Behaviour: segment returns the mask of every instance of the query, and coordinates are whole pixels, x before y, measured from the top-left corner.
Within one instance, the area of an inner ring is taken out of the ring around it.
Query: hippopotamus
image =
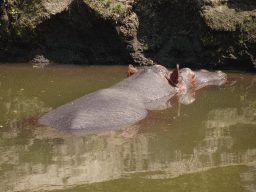
[[[153,110],[164,109],[168,107],[167,102],[170,98],[177,94],[179,95],[181,103],[188,104],[194,101],[194,91],[209,85],[221,85],[226,81],[227,75],[221,71],[211,72],[204,70],[197,71],[195,72],[188,68],[179,69],[179,65],[172,71],[167,70],[164,66],[158,65],[149,66],[137,69],[130,65],[128,69],[128,78],[109,88],[100,90],[89,94],[75,100],[59,107],[47,113],[38,119],[38,123],[56,128],[60,130],[68,132],[74,135],[83,135],[92,134],[119,129],[133,124],[143,119],[147,116],[147,110]]]

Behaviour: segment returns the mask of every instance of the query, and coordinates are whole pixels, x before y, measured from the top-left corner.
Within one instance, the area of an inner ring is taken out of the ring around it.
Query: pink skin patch
[[[139,70],[135,68],[134,69],[133,65],[130,64],[128,68],[128,70],[127,77],[128,77],[134,74]]]

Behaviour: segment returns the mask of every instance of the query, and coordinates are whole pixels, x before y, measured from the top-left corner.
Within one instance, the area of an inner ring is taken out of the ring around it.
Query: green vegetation
[[[34,43],[36,43],[35,38],[36,36],[32,30],[31,31],[29,27],[26,28],[25,27],[18,29],[15,29],[15,33],[12,34],[12,35],[14,42],[21,43],[19,44],[24,44],[31,43],[31,45]]]
[[[236,12],[242,12],[243,10],[241,8],[237,7],[235,9]]]
[[[110,12],[110,17],[113,17],[113,15],[115,12],[116,11],[112,10]]]
[[[110,18],[111,16],[114,20],[115,19],[117,18],[113,17],[115,12],[116,13],[119,13],[121,9],[121,4],[117,4],[119,5],[115,6],[115,10],[111,10],[110,13]],[[108,1],[107,3],[110,2],[111,4],[111,1]],[[107,5],[108,4],[106,4],[106,5]]]
[[[238,43],[241,47],[246,48],[247,47],[246,44],[243,39],[239,39]]]
[[[21,5],[24,3],[24,0],[17,0],[18,4]]]
[[[224,49],[223,48],[222,46],[220,47],[219,47],[217,51],[220,52]]]
[[[98,7],[96,5],[92,4],[89,6],[93,9],[96,9]]]
[[[17,36],[21,38],[22,36],[21,30],[20,32],[19,29],[16,33]]]
[[[107,7],[109,7],[112,2],[109,0],[108,0],[105,5]]]
[[[203,17],[204,15],[203,11],[199,11],[201,16]]]
[[[29,25],[27,21],[22,24],[24,28],[29,27]]]
[[[210,46],[215,47],[220,45],[221,43],[218,39],[218,38],[214,36],[211,32],[208,32],[205,36],[201,38],[202,43],[203,41],[204,46]]]
[[[247,21],[252,22],[253,22],[253,20],[252,16],[248,16],[248,17]]]
[[[121,8],[121,4],[117,4],[119,5],[115,6],[115,12],[118,13],[120,12]]]
[[[9,12],[9,14],[14,15],[18,13],[15,9],[11,9]]]

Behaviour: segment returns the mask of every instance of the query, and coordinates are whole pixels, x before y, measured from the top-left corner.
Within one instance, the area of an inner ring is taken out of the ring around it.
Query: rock
[[[233,60],[244,69],[252,70],[255,65],[256,49],[256,2],[252,0],[192,0],[131,0],[127,1],[119,0],[107,1],[89,0],[68,0],[16,1],[1,1],[0,20],[0,61],[28,61],[33,59],[38,55],[44,55],[49,61],[63,63],[92,64],[124,64],[135,63],[139,65],[151,65],[157,63],[165,66],[174,68],[176,63],[193,68],[219,68],[232,67]]]
[[[51,62],[42,55],[36,55],[36,57],[29,62],[34,63],[49,63]]]
[[[213,7],[211,4],[203,6],[201,11],[201,15],[205,24],[207,25],[208,31],[202,38],[203,43],[207,48],[211,47],[219,56],[227,58],[227,61],[231,60],[235,60],[240,63],[241,66],[248,69],[252,69],[255,58],[255,53],[256,43],[256,28],[255,24],[256,10],[256,5],[255,1],[246,0],[242,1],[236,1],[233,0],[229,1],[221,1],[215,2],[215,5]]]

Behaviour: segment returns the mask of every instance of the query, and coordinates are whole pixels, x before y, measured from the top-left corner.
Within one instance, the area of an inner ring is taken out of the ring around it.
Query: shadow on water
[[[84,136],[74,136],[50,127],[42,126],[36,123],[37,117],[50,110],[91,92],[111,86],[125,78],[126,67],[120,66],[107,67],[103,66],[86,67],[72,66],[51,66],[41,69],[29,66],[11,65],[0,65],[0,72],[0,191],[7,191],[87,191],[210,191],[252,191],[256,189],[256,96],[255,92],[256,84],[256,76],[249,74],[229,73],[229,83],[218,87],[206,87],[196,92],[196,99],[192,104],[179,106],[179,103],[175,97],[170,102],[171,107],[161,110],[151,110],[145,119],[135,124],[116,131]]]

